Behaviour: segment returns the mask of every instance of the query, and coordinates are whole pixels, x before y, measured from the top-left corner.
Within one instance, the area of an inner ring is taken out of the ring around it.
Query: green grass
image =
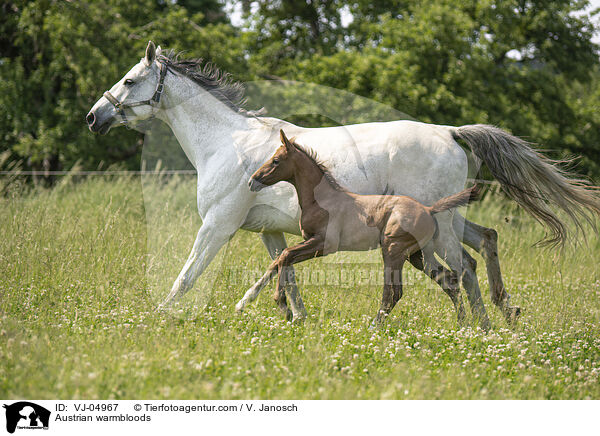
[[[92,179],[77,184],[66,181],[53,190],[34,189],[27,193],[13,193],[0,200],[0,398],[52,398],[125,399],[129,398],[410,399],[600,399],[600,272],[597,266],[600,248],[597,236],[591,236],[587,247],[556,254],[531,247],[543,230],[498,194],[469,209],[472,220],[496,228],[500,235],[500,253],[506,287],[525,312],[516,327],[510,330],[490,301],[484,264],[478,256],[480,285],[494,329],[487,334],[474,327],[458,328],[449,298],[411,267],[404,269],[408,284],[403,297],[384,326],[372,332],[368,326],[377,309],[381,292],[377,279],[382,272],[378,252],[306,262],[297,267],[301,290],[310,317],[302,326],[283,322],[271,297],[272,285],[242,316],[233,312],[235,303],[270,260],[257,235],[239,231],[180,307],[168,314],[153,312],[158,300],[166,294],[186,258],[200,223],[195,211],[194,180],[173,178],[143,185],[136,178]],[[342,285],[333,279],[343,271]]]

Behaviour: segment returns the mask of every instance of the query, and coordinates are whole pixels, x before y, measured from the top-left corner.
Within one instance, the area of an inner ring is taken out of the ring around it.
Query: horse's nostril
[[[87,122],[90,126],[94,124],[95,120],[95,116],[93,112],[91,112],[87,114],[86,119]]]

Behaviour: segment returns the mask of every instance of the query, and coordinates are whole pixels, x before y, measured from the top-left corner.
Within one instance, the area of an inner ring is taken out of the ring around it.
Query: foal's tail
[[[570,235],[567,226],[559,216],[553,211],[552,207],[562,210],[578,230],[583,230],[583,222],[588,222],[596,230],[594,216],[600,215],[600,203],[599,188],[590,185],[587,181],[575,178],[559,166],[570,161],[557,161],[549,159],[532,149],[529,143],[496,127],[478,124],[452,128],[453,138],[463,140],[476,156],[485,163],[493,175],[500,183],[505,192],[530,214],[549,229],[550,233],[541,243],[551,245],[563,245]]]
[[[447,197],[443,198],[438,201],[432,206],[430,208],[430,212],[432,215],[454,208],[465,205],[473,201],[476,201],[479,197],[480,190],[478,186],[475,185],[470,188],[464,190],[460,192]]]

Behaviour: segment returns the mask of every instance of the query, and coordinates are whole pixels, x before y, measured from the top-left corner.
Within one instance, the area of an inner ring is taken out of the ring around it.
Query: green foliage
[[[589,16],[580,13],[588,2],[561,0],[527,2],[482,0],[369,1],[315,0],[242,1],[244,26],[233,28],[220,0],[69,2],[38,0],[4,2],[0,7],[4,16],[0,23],[0,106],[7,109],[0,112],[0,151],[10,150],[14,158],[26,159],[27,167],[69,167],[79,160],[85,168],[94,168],[102,161],[138,168],[142,135],[116,128],[106,137],[96,137],[87,132],[83,120],[88,109],[140,57],[149,38],[166,47],[184,51],[186,56],[202,56],[242,80],[283,78],[330,86],[376,100],[421,121],[457,125],[480,122],[498,125],[545,147],[555,157],[582,156],[580,170],[593,177],[600,176],[598,163],[600,154],[598,103],[600,80],[598,47],[590,41],[595,31]],[[313,125],[336,123],[315,115],[291,119]],[[375,112],[372,119],[380,119],[380,111]],[[252,107],[264,105],[253,100]]]
[[[590,41],[594,28],[586,16],[576,17],[571,13],[583,5],[562,1],[538,3],[469,1],[432,1],[406,2],[384,12],[374,7],[359,2],[353,6],[354,20],[347,29],[347,47],[332,54],[316,54],[293,63],[284,63],[270,73],[298,80],[321,83],[371,97],[426,122],[457,125],[480,122],[495,124],[543,145],[555,158],[575,154],[585,156],[583,171],[598,175],[594,162],[600,150],[598,142],[589,141],[590,131],[597,131],[600,126],[595,120],[582,116],[580,102],[573,99],[570,90],[597,87],[598,48]]]
[[[83,118],[97,99],[121,77],[142,55],[148,40],[152,38],[177,50],[186,50],[189,56],[218,58],[221,65],[235,73],[244,72],[242,50],[234,29],[219,17],[214,25],[206,22],[206,16],[199,12],[193,13],[178,4],[148,0],[137,2],[114,0],[103,2],[61,2],[41,0],[5,3],[4,8],[10,11],[2,25],[6,44],[0,50],[0,106],[10,109],[0,112],[0,151],[10,149],[16,157],[25,158],[30,167],[52,169],[69,168],[79,160],[86,168],[94,168],[101,162],[110,163],[119,162],[132,168],[139,167],[139,155],[143,138],[141,134],[123,129],[115,129],[108,137],[93,136],[87,129]],[[201,7],[204,2],[178,2],[197,5],[193,10]]]
[[[255,8],[253,13],[249,14],[249,2],[244,2],[249,20],[250,27],[255,29],[253,49],[258,51],[265,49],[274,55],[270,62],[277,62],[283,59],[301,59],[316,53],[321,54],[331,54],[339,47],[338,43],[343,33],[341,22],[340,10],[346,2],[338,0],[316,0],[306,1],[284,0],[273,1],[261,0],[252,3]]]

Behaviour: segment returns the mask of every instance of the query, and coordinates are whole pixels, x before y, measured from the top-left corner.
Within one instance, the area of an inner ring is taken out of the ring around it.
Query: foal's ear
[[[293,148],[293,144],[288,139],[282,129],[280,129],[280,137],[281,141],[285,146],[287,149],[291,149]]]
[[[151,65],[154,61],[156,56],[156,49],[155,44],[151,41],[149,41],[146,49],[145,58],[147,65]]]

